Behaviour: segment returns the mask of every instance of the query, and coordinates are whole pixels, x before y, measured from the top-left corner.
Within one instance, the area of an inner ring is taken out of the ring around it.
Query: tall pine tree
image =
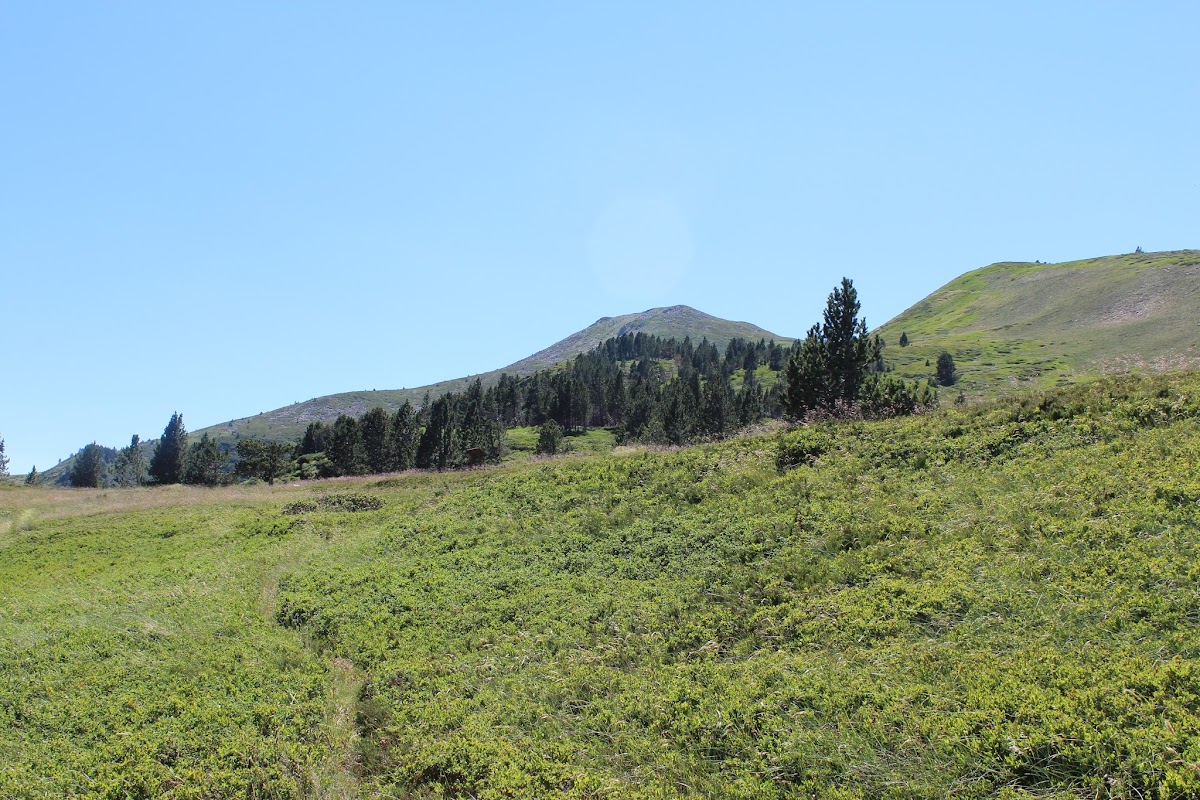
[[[416,412],[411,403],[406,400],[391,419],[388,430],[388,459],[389,469],[393,471],[402,471],[412,469],[415,465],[417,447],[421,432],[418,424]]]
[[[851,280],[844,278],[829,296],[821,325],[811,327],[804,341],[795,349],[785,371],[786,397],[785,405],[790,416],[801,419],[808,411],[819,409],[832,411],[840,408],[849,409],[854,406],[870,366],[878,357],[878,340],[873,342],[868,336],[865,320],[858,318],[860,304]]]
[[[373,474],[379,474],[388,471],[388,436],[389,418],[385,410],[381,407],[375,407],[360,418],[358,426],[363,448],[363,456],[366,472]]]
[[[325,452],[333,464],[339,475],[356,475],[363,474],[364,462],[362,441],[357,420],[347,415],[340,415],[334,422],[331,436]]]
[[[175,412],[164,430],[150,463],[149,472],[154,481],[159,484],[176,484],[182,482],[184,475],[184,468],[187,452],[187,442],[188,436],[181,413]]]

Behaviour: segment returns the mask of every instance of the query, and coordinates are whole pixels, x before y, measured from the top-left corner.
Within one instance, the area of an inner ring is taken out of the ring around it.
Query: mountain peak
[[[642,312],[601,318],[590,326],[567,337],[545,349],[501,370],[510,374],[526,374],[559,363],[580,353],[585,352],[613,337],[640,332],[664,338],[683,338],[689,335],[695,342],[705,338],[719,347],[723,347],[733,338],[789,340],[746,322],[728,321],[705,313],[686,305],[678,305],[652,308]]]
[[[705,313],[686,305],[675,305],[648,309],[644,312],[602,317],[593,324],[526,358],[500,369],[477,376],[458,378],[411,389],[355,391],[323,396],[270,411],[193,431],[193,435],[209,433],[220,441],[228,441],[237,437],[259,437],[278,440],[299,437],[308,423],[316,421],[332,421],[340,414],[359,416],[377,405],[392,411],[407,401],[419,403],[426,394],[435,398],[448,392],[464,390],[477,377],[487,386],[495,383],[504,372],[514,376],[522,376],[560,364],[592,349],[606,340],[621,335],[640,332],[664,338],[683,338],[689,335],[694,343],[705,339],[722,349],[733,338],[777,340],[784,343],[792,341],[749,323],[725,320]]]

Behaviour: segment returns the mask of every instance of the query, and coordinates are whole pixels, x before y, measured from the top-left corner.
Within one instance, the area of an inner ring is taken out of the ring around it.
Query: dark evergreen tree
[[[457,429],[461,440],[460,444],[463,450],[478,447],[483,447],[487,438],[486,431],[488,424],[484,407],[484,397],[481,380],[477,378],[462,395],[458,404],[460,408],[460,421]]]
[[[718,438],[724,437],[733,431],[736,426],[736,418],[735,397],[729,382],[718,374],[709,379],[703,387],[703,406],[700,417],[702,429],[707,436]]]
[[[342,414],[335,420],[327,446],[326,453],[339,475],[358,475],[363,473],[364,469],[363,447],[356,418]]]
[[[829,296],[821,325],[812,327],[800,347],[794,349],[785,374],[787,411],[793,418],[800,418],[813,409],[832,411],[852,408],[858,397],[860,387],[865,379],[870,365],[879,359],[879,343],[868,338],[865,320],[857,318],[860,307],[855,290],[850,279],[844,278]]]
[[[327,450],[332,431],[324,422],[318,420],[310,423],[307,427],[298,449],[298,456],[323,453]]]
[[[420,429],[418,425],[415,411],[410,401],[405,401],[391,420],[388,431],[388,464],[391,471],[401,471],[411,469],[416,465],[416,453],[420,438]]]
[[[860,306],[855,289],[849,279],[843,278],[841,286],[834,289],[828,300],[820,333],[827,357],[827,366],[830,382],[831,400],[851,404],[857,399],[859,387],[865,377],[868,365],[873,359],[865,320],[858,317]]]
[[[131,438],[130,445],[122,449],[113,465],[113,480],[116,485],[124,487],[141,486],[145,481],[146,466],[139,435],[135,434]]]
[[[942,351],[938,357],[936,365],[936,378],[939,385],[944,386],[953,386],[957,379],[956,366],[952,355],[948,352]]]
[[[742,359],[741,368],[748,374],[752,373],[758,368],[758,352],[754,349],[749,347],[746,351]]]
[[[756,378],[754,372],[746,372],[742,386],[737,393],[735,401],[738,425],[745,427],[757,422],[763,417],[763,391]]]
[[[787,414],[794,419],[801,419],[809,412],[829,405],[832,401],[832,394],[827,352],[823,344],[819,327],[815,325],[808,331],[806,338],[793,349],[784,372],[784,388],[783,404]]]
[[[651,380],[639,376],[634,382],[630,392],[630,399],[625,421],[625,438],[633,440],[644,440],[650,438],[650,430],[654,420],[659,402],[657,389]]]
[[[885,345],[884,341],[879,334],[875,334],[872,339],[869,345],[869,356],[870,362],[868,366],[869,372],[876,373],[881,373],[886,371],[883,353]]]
[[[195,485],[216,486],[226,482],[227,476],[223,469],[227,464],[228,460],[215,439],[211,438],[208,433],[204,433],[200,441],[192,443],[188,449],[184,469],[183,483]]]
[[[149,470],[150,475],[157,484],[173,484],[183,481],[188,436],[181,413],[175,411],[159,440],[158,445],[151,459]]]
[[[629,402],[629,397],[624,374],[621,369],[616,369],[609,380],[606,392],[606,406],[607,418],[606,423],[610,425],[623,425],[626,416]]]
[[[33,465],[25,480],[25,485],[35,485],[39,478],[39,474],[36,468],[36,465]]]
[[[906,332],[902,332],[899,341],[899,346],[903,348],[908,346],[909,340]]]
[[[104,469],[103,449],[95,443],[91,443],[80,450],[76,456],[69,477],[71,485],[76,487],[97,488],[101,486],[102,477]]]
[[[8,456],[6,455],[4,438],[0,437],[0,476],[7,476],[9,473],[9,465],[10,461]]]
[[[461,460],[455,446],[455,434],[451,409],[452,397],[444,396],[433,401],[430,411],[429,421],[422,435],[418,448],[418,466],[443,471],[453,466]]]
[[[550,455],[554,455],[559,451],[563,435],[563,429],[555,420],[549,420],[543,424],[539,430],[538,440],[536,448],[537,454]]]
[[[362,441],[363,456],[366,472],[373,474],[387,472],[389,465],[388,450],[387,446],[389,418],[385,410],[381,407],[376,407],[367,412],[359,421],[359,434]]]
[[[243,439],[237,442],[236,450],[238,459],[235,468],[236,474],[242,477],[259,479],[273,485],[274,481],[286,473],[288,468],[289,455],[294,448],[285,443],[267,441],[256,439]]]

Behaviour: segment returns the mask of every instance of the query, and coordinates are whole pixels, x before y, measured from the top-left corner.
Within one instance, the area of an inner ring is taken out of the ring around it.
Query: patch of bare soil
[[[1170,296],[1181,290],[1192,295],[1200,282],[1200,267],[1190,266],[1173,270],[1151,270],[1140,275],[1128,291],[1119,297],[1114,298],[1100,310],[1095,322],[1100,326],[1113,326],[1137,321],[1151,317],[1161,308],[1179,298]]]

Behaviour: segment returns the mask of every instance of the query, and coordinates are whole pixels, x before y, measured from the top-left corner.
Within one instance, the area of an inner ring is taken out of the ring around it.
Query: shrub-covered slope
[[[0,796],[230,796],[685,797],[1193,796],[1200,792],[1200,561],[1200,378],[1181,377],[1112,381],[904,420],[820,425],[708,447],[540,462],[465,474],[408,476],[352,484],[384,503],[309,503],[313,489],[232,489],[209,493],[109,492],[149,507],[122,510],[99,491],[0,490]]]

